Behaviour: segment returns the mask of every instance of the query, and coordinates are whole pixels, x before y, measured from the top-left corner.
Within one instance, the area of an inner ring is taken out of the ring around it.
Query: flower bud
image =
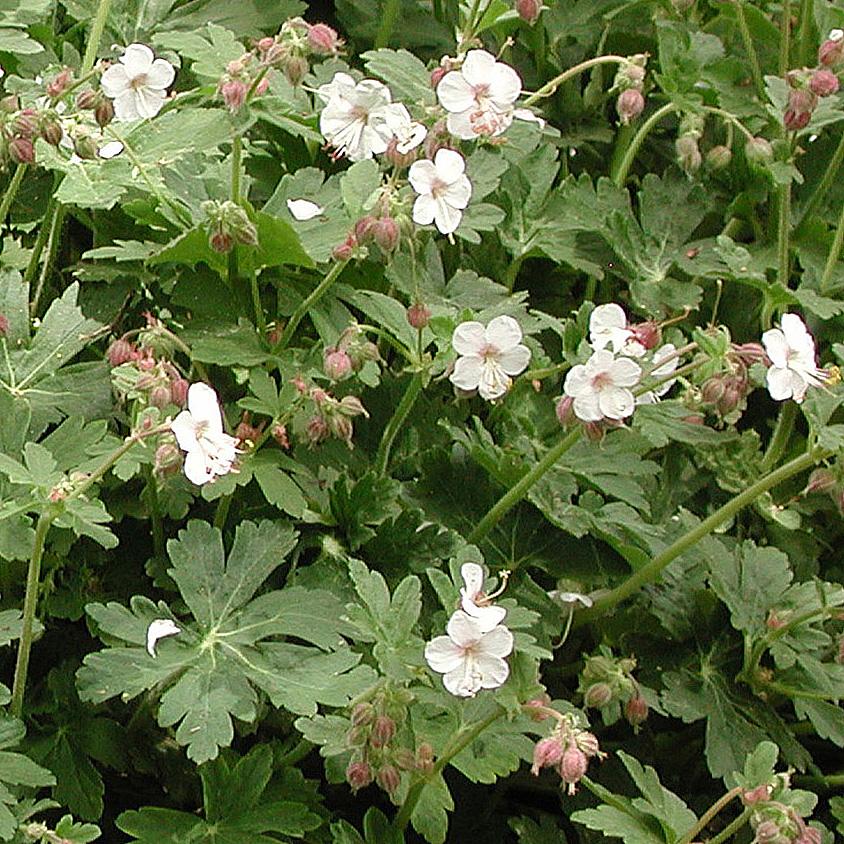
[[[391,795],[395,793],[399,787],[401,782],[399,772],[395,766],[388,764],[380,767],[376,775],[376,780],[379,786],[386,792]]]
[[[48,143],[55,147],[58,147],[63,137],[63,132],[61,124],[57,119],[43,119],[40,126],[40,136]]]
[[[756,827],[754,840],[755,844],[791,844],[791,837],[782,832],[779,825],[773,820],[764,820]]]
[[[424,329],[429,323],[431,315],[430,309],[424,304],[419,301],[407,308],[406,319],[410,326],[418,330]]]
[[[702,158],[697,139],[694,135],[688,134],[679,136],[675,143],[675,148],[678,164],[685,173],[690,176],[697,172],[700,168],[702,164]]]
[[[369,214],[355,221],[354,230],[354,237],[358,243],[363,244],[372,239],[374,235],[373,228],[376,222],[375,218]]]
[[[181,469],[183,462],[182,452],[176,444],[172,442],[163,442],[156,450],[154,457],[154,472],[160,476],[164,476],[175,474]]]
[[[620,93],[616,102],[616,108],[620,121],[622,125],[627,125],[639,116],[643,111],[645,107],[645,100],[643,94],[637,88],[628,88]]]
[[[598,739],[593,733],[583,730],[578,730],[574,736],[575,746],[579,749],[589,758],[596,756],[605,756],[600,751]]]
[[[304,57],[292,55],[288,57],[284,62],[282,66],[282,70],[286,78],[291,85],[295,87],[301,83],[309,69],[309,63]]]
[[[69,87],[72,81],[73,74],[70,68],[64,68],[46,85],[46,92],[49,97],[54,98],[60,97]]]
[[[326,348],[324,355],[323,365],[323,369],[326,375],[333,381],[339,381],[344,379],[350,375],[353,369],[352,361],[347,352],[336,348]]]
[[[306,426],[306,436],[308,441],[311,446],[315,445],[326,439],[329,434],[329,428],[325,419],[320,415],[314,415],[308,422]]]
[[[188,380],[178,377],[172,381],[170,387],[172,403],[180,407],[184,407],[187,401],[187,396],[189,388]]]
[[[819,829],[811,827],[805,826],[801,831],[800,835],[795,839],[794,844],[822,844],[822,835]]]
[[[261,428],[251,425],[251,418],[249,413],[246,411],[235,429],[234,436],[242,443],[250,442],[254,444],[261,435]]]
[[[541,0],[516,0],[516,11],[521,19],[531,25],[535,24],[540,15],[542,6]]]
[[[74,140],[74,150],[80,158],[88,160],[93,160],[97,158],[97,145],[93,137],[87,134],[80,134]]]
[[[803,490],[804,494],[819,493],[824,493],[829,491],[835,487],[837,481],[835,476],[828,468],[816,468],[809,476],[805,489]]]
[[[221,231],[214,231],[209,238],[209,243],[211,247],[215,252],[223,254],[230,252],[234,246],[234,240],[232,236],[225,232]]]
[[[563,757],[563,746],[559,738],[553,737],[547,737],[538,741],[534,747],[533,756],[533,763],[531,767],[531,771],[533,775],[537,776],[541,768],[555,766],[560,763]]]
[[[329,417],[328,422],[328,426],[331,434],[338,439],[342,440],[350,449],[353,448],[352,438],[354,433],[353,424],[349,418],[345,416],[335,414]]]
[[[220,83],[218,89],[225,105],[231,113],[235,113],[242,107],[245,102],[248,91],[248,86],[243,80],[230,78]]]
[[[346,770],[346,779],[354,792],[371,784],[373,780],[372,770],[368,763],[361,761],[357,761],[349,764]]]
[[[12,123],[12,128],[15,133],[25,138],[32,138],[38,131],[38,115],[34,109],[28,108],[21,111],[15,118]]]
[[[28,138],[18,136],[10,140],[8,149],[10,157],[15,164],[31,164],[35,162],[35,153],[32,141]]]
[[[115,367],[128,362],[134,359],[135,346],[131,343],[121,338],[111,343],[106,352],[106,357],[111,367]]]
[[[584,705],[588,708],[602,708],[608,705],[612,701],[613,697],[612,688],[606,683],[595,683],[589,686],[584,694]]]
[[[271,430],[271,434],[276,443],[282,448],[286,450],[290,448],[290,444],[288,434],[285,426],[281,424],[275,424]]]
[[[804,128],[808,123],[817,104],[818,98],[813,92],[806,88],[790,88],[788,102],[783,118],[785,128],[791,131],[795,131]]]
[[[834,73],[827,69],[817,69],[812,75],[810,79],[809,86],[810,90],[819,97],[825,97],[833,95],[838,92],[840,85],[838,78]]]
[[[559,772],[562,779],[568,786],[568,794],[573,795],[576,791],[576,785],[585,774],[588,767],[588,760],[585,754],[578,747],[569,746],[565,751],[559,764]]]
[[[772,146],[767,140],[758,136],[747,141],[745,148],[745,156],[750,164],[755,165],[763,166],[773,161],[774,155]]]
[[[661,341],[661,330],[659,324],[654,321],[646,321],[646,322],[635,324],[630,326],[631,338],[640,344],[647,350],[651,350],[657,347]]]
[[[323,23],[317,23],[309,27],[307,37],[307,42],[310,49],[315,53],[322,55],[336,55],[342,43],[334,29]]]
[[[640,694],[636,694],[627,701],[624,708],[625,718],[634,728],[638,728],[647,719],[649,712],[648,704]]]
[[[94,108],[94,114],[95,120],[102,129],[113,121],[115,114],[114,107],[112,101],[106,98],[101,98],[100,102],[97,103]]]
[[[270,79],[266,76],[259,80],[254,92],[255,96],[263,96],[269,89],[270,83]]]
[[[547,720],[551,716],[545,713],[543,710],[550,707],[551,699],[549,695],[545,694],[541,697],[532,699],[526,702],[523,706],[529,710],[529,717],[536,722],[541,722]]]
[[[152,388],[149,398],[149,401],[152,406],[162,409],[171,403],[171,392],[169,386],[160,384]]]
[[[729,147],[722,145],[717,145],[709,150],[706,156],[706,162],[709,167],[714,170],[720,170],[728,167],[732,159],[732,152]]]
[[[380,248],[385,252],[392,252],[398,245],[400,237],[400,231],[397,222],[392,217],[381,217],[374,222],[371,230],[373,238]]]
[[[76,98],[76,105],[79,110],[89,110],[94,108],[101,99],[100,93],[92,89],[87,89],[80,92]]]
[[[776,630],[786,626],[789,613],[785,613],[786,617],[774,610],[770,610],[766,619],[766,627],[771,630]]]
[[[573,409],[574,398],[567,396],[562,396],[557,402],[555,408],[556,415],[559,422],[563,427],[567,427],[573,423],[576,418]]]
[[[771,793],[771,787],[767,784],[763,784],[752,789],[742,792],[741,799],[744,805],[748,806],[767,801],[770,797]]]
[[[833,30],[827,39],[820,45],[818,53],[818,63],[825,67],[832,67],[840,63],[844,54],[844,37],[839,37],[841,34],[841,30]]]
[[[433,770],[434,754],[432,746],[428,742],[423,742],[418,747],[416,753],[416,766],[419,771],[423,773],[429,773]]]
[[[394,750],[393,757],[394,762],[399,769],[403,771],[410,771],[416,769],[416,757],[414,753],[407,748],[401,747]]]
[[[400,152],[398,148],[399,142],[397,138],[393,137],[388,143],[384,156],[395,168],[402,169],[408,167],[417,160],[418,154],[415,148],[405,153]]]
[[[343,397],[340,401],[338,409],[341,414],[350,417],[355,417],[361,415],[368,417],[369,415],[359,399],[355,396],[350,395]]]
[[[350,235],[344,242],[334,247],[332,251],[332,257],[338,261],[345,261],[351,259],[354,253],[356,242],[354,235]]]
[[[432,88],[436,88],[441,80],[446,74],[448,72],[446,68],[442,66],[438,66],[431,71],[430,78],[430,84]]]

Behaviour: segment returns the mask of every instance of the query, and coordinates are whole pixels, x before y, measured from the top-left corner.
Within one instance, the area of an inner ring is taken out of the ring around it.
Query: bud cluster
[[[395,801],[404,775],[416,771],[428,774],[433,767],[433,750],[428,743],[420,743],[414,752],[403,743],[408,737],[401,728],[407,718],[407,706],[411,699],[409,693],[402,689],[381,688],[369,699],[356,704],[351,713],[351,725],[346,734],[346,743],[353,753],[346,769],[346,778],[354,793],[374,782]]]
[[[607,755],[600,750],[597,737],[592,733],[579,727],[575,718],[571,713],[558,716],[551,736],[539,740],[534,748],[531,772],[537,777],[542,768],[550,767],[556,770],[567,787],[567,792],[570,796],[576,793],[576,785],[586,773],[590,759],[594,757],[602,759]]]
[[[703,157],[699,146],[699,142],[703,135],[704,124],[702,118],[696,114],[690,113],[685,115],[680,122],[678,136],[675,142],[675,150],[677,163],[687,176],[691,177],[699,170],[703,163]]]
[[[621,124],[626,125],[633,121],[643,112],[645,105],[645,100],[643,92],[646,71],[647,54],[638,54],[627,58],[629,59],[619,67],[614,80],[613,89],[619,91],[616,103],[616,109]]]
[[[700,391],[701,408],[717,415],[722,422],[733,424],[738,421],[745,409],[747,397],[753,388],[749,373],[749,366],[756,362],[765,363],[767,359],[763,347],[759,343],[732,344],[723,359],[723,369],[703,381]]]
[[[820,830],[807,825],[801,816],[791,807],[779,801],[767,799],[753,800],[757,788],[750,792],[746,792],[742,800],[751,808],[750,825],[754,833],[753,844],[821,844],[822,838]]]
[[[258,235],[256,227],[249,218],[245,209],[231,200],[220,201],[214,200],[207,200],[202,203],[202,209],[206,216],[209,232],[209,244],[214,251],[220,253],[229,253],[237,243],[255,247],[258,243]]]
[[[153,348],[148,345],[140,345],[130,342],[125,336],[111,343],[106,353],[107,359],[112,368],[112,381],[115,391],[122,399],[138,402],[141,408],[154,407],[160,410],[170,407],[180,408],[185,405],[189,384],[172,362],[164,357],[156,358]]]
[[[87,89],[80,92],[76,98],[76,104],[77,108],[83,111],[89,110],[93,112],[94,119],[98,125],[102,128],[109,124],[113,119],[115,114],[112,100],[105,96],[104,92],[99,88],[95,89]]]
[[[838,76],[831,68],[838,64],[844,44],[841,39],[834,41],[830,39],[826,43],[833,45],[832,49],[822,46],[819,55],[819,67],[813,69],[805,68],[792,70],[785,75],[788,86],[788,98],[783,117],[783,122],[786,130],[797,131],[807,126],[820,98],[828,97],[836,94],[840,86]],[[832,60],[837,52],[839,59]]]
[[[303,389],[299,391],[310,405],[311,413],[304,425],[304,437],[312,448],[332,436],[345,442],[349,448],[353,447],[352,439],[354,432],[352,419],[358,416],[368,417],[368,413],[358,397],[351,395],[338,399],[322,388],[314,386],[309,388],[301,381]]]
[[[380,358],[377,346],[366,338],[365,334],[359,326],[353,324],[343,331],[336,345],[325,348],[323,358],[323,369],[326,375],[333,381],[342,381],[360,370],[369,361],[376,361]]]
[[[633,658],[615,658],[608,649],[603,648],[600,654],[586,658],[584,668],[580,678],[579,690],[583,695],[584,707],[600,709],[606,723],[613,723],[619,716],[622,704],[624,717],[636,730],[648,718],[649,708],[633,675],[637,661]]]

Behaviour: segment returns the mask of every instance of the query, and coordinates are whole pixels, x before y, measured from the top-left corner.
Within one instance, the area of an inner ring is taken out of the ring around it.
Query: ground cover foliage
[[[432,0],[356,0],[310,5],[296,0],[8,0],[0,5],[0,221],[0,841],[392,844],[483,839],[504,842],[833,842],[843,831],[844,590],[839,552],[844,504],[842,356],[844,110],[837,76],[844,68],[844,7],[839,0]]]

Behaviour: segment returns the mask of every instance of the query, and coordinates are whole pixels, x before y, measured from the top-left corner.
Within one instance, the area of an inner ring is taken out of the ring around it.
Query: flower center
[[[485,343],[480,350],[480,355],[484,360],[486,362],[494,361],[498,358],[500,353],[498,348],[494,344]]]
[[[132,79],[130,85],[133,90],[138,90],[147,86],[148,82],[148,78],[146,74],[140,74]]]
[[[591,380],[591,384],[594,390],[599,391],[613,384],[612,378],[609,372],[605,371],[596,374]]]
[[[194,421],[194,434],[197,439],[203,438],[207,432],[209,428],[209,423],[206,421]]]
[[[438,177],[434,177],[431,183],[430,190],[431,196],[435,199],[437,199],[445,193],[448,188],[448,184]]]
[[[350,114],[356,120],[364,123],[368,122],[369,116],[368,110],[363,105],[356,105],[352,107]]]

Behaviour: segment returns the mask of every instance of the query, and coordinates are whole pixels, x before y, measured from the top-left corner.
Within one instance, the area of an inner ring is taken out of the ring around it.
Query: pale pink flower
[[[461,154],[449,149],[439,149],[433,161],[425,160],[414,162],[409,169],[408,178],[413,188],[418,195],[413,206],[412,215],[414,222],[420,225],[427,225],[433,222],[442,234],[450,234],[457,229],[462,218],[463,211],[468,205],[472,191],[471,184],[465,174],[465,162]]]
[[[767,372],[767,386],[772,399],[780,401],[792,398],[799,403],[803,401],[809,386],[820,387],[828,376],[825,371],[817,367],[814,341],[801,318],[795,314],[785,313],[781,320],[781,327],[768,330],[762,336],[762,341],[771,364]]]
[[[586,422],[597,422],[604,419],[621,420],[631,415],[635,407],[635,399],[630,388],[639,383],[642,372],[638,364],[628,358],[615,358],[610,350],[602,349],[595,352],[586,363],[574,366],[567,375],[564,386],[565,394],[573,399],[573,411],[579,419]]]
[[[172,65],[164,59],[154,57],[153,51],[146,45],[135,43],[127,46],[118,63],[109,67],[102,75],[101,84],[104,94],[113,100],[115,118],[119,121],[127,121],[151,118],[158,114],[166,99],[166,90],[174,81],[175,71]]]
[[[500,624],[508,612],[502,607],[491,605],[483,592],[484,580],[484,573],[482,567],[475,563],[466,563],[461,568],[461,575],[465,585],[460,589],[461,599],[461,606],[464,612],[474,619],[484,633],[488,632]]]

